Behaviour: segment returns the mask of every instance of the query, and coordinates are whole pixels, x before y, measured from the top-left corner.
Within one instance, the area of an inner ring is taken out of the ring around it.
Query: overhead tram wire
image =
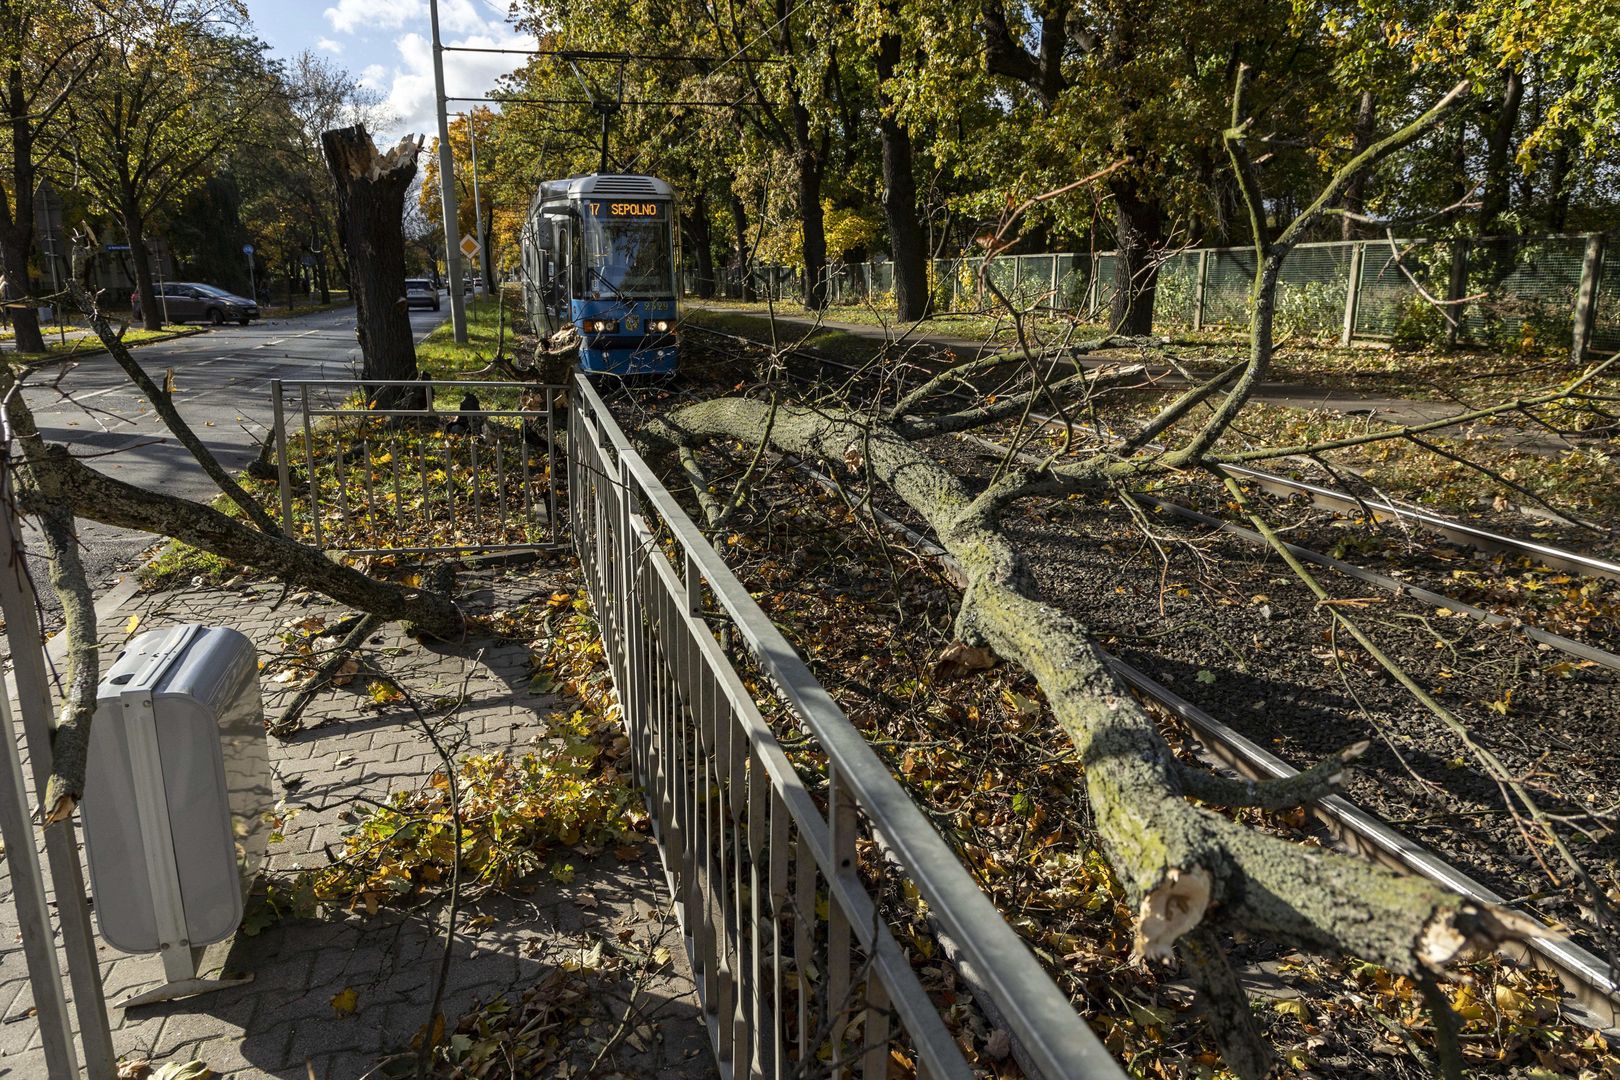
[[[703,83],[717,74],[730,63],[744,57],[746,50],[789,20],[809,0],[795,0],[792,6],[767,27],[760,31],[709,71],[700,73],[698,82]],[[628,171],[636,165],[648,148],[664,136],[676,120],[671,115],[653,140],[644,140],[624,168]],[[738,106],[751,95],[751,91],[743,94],[737,101]],[[771,62],[788,63],[787,58],[777,58]],[[756,58],[748,57],[749,62],[759,62]]]
[[[737,57],[722,58],[702,55],[659,53],[627,53],[578,50],[537,50],[485,47],[457,46],[442,46],[442,51],[554,57],[585,62],[613,62],[636,61],[712,63],[722,66]],[[749,62],[762,64],[787,63],[788,59],[780,57],[751,57]]]
[[[582,98],[482,97],[447,97],[446,101],[570,106],[575,105],[596,105],[591,99]],[[740,98],[735,101],[712,101],[665,99],[627,99],[614,103],[620,106],[637,106],[704,107],[735,108],[745,99]]]

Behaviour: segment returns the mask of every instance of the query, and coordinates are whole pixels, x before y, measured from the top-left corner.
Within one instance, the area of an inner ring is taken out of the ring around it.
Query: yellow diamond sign
[[[466,258],[471,259],[477,255],[480,249],[480,245],[478,241],[469,234],[463,236],[459,245],[460,250]]]

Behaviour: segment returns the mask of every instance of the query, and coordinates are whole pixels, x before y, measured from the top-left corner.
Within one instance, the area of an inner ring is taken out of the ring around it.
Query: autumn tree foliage
[[[703,220],[683,227],[687,266],[783,260],[806,270],[807,304],[819,307],[825,264],[888,254],[895,262],[897,287],[914,293],[929,255],[998,250],[1119,250],[1110,322],[1123,333],[1151,327],[1158,264],[1166,253],[1190,244],[1245,244],[1248,219],[1219,139],[1234,70],[1247,66],[1257,120],[1274,149],[1309,146],[1311,153],[1287,155],[1267,212],[1279,216],[1302,208],[1330,174],[1368,144],[1381,119],[1466,77],[1475,85],[1458,124],[1414,152],[1409,164],[1363,175],[1340,202],[1361,214],[1420,219],[1464,201],[1428,229],[1472,234],[1603,227],[1613,222],[1615,24],[1568,0],[1498,3],[1126,4],[1056,0],[1038,5],[862,0],[851,5],[668,5],[646,10],[522,0],[518,20],[554,48],[599,48],[599,27],[614,25],[616,49],[668,57],[674,39],[695,59],[646,59],[584,68],[596,94],[637,102],[614,117],[609,166],[664,175]],[[550,176],[596,168],[598,118],[586,105],[514,103],[495,126],[504,164],[488,171],[506,201],[533,189],[537,161]],[[537,57],[507,82],[512,98],[582,100],[580,75],[554,58]],[[1011,232],[1000,231],[1008,208],[1102,170],[1106,179],[1034,205]],[[872,223],[871,235],[842,247],[829,231],[835,215]],[[1362,235],[1367,227],[1337,217],[1315,223],[1310,240]]]

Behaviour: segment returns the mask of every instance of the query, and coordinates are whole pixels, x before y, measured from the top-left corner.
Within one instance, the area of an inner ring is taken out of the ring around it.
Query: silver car
[[[407,308],[422,307],[436,311],[440,310],[441,303],[437,288],[431,280],[419,278],[415,279],[406,279],[404,283]]]

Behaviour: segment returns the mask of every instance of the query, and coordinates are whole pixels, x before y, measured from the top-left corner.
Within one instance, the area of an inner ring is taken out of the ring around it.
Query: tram
[[[581,333],[580,367],[584,372],[623,375],[671,374],[678,365],[674,190],[655,177],[631,174],[595,173],[543,182],[533,200],[521,235],[525,304],[533,327],[547,335],[571,324]]]

